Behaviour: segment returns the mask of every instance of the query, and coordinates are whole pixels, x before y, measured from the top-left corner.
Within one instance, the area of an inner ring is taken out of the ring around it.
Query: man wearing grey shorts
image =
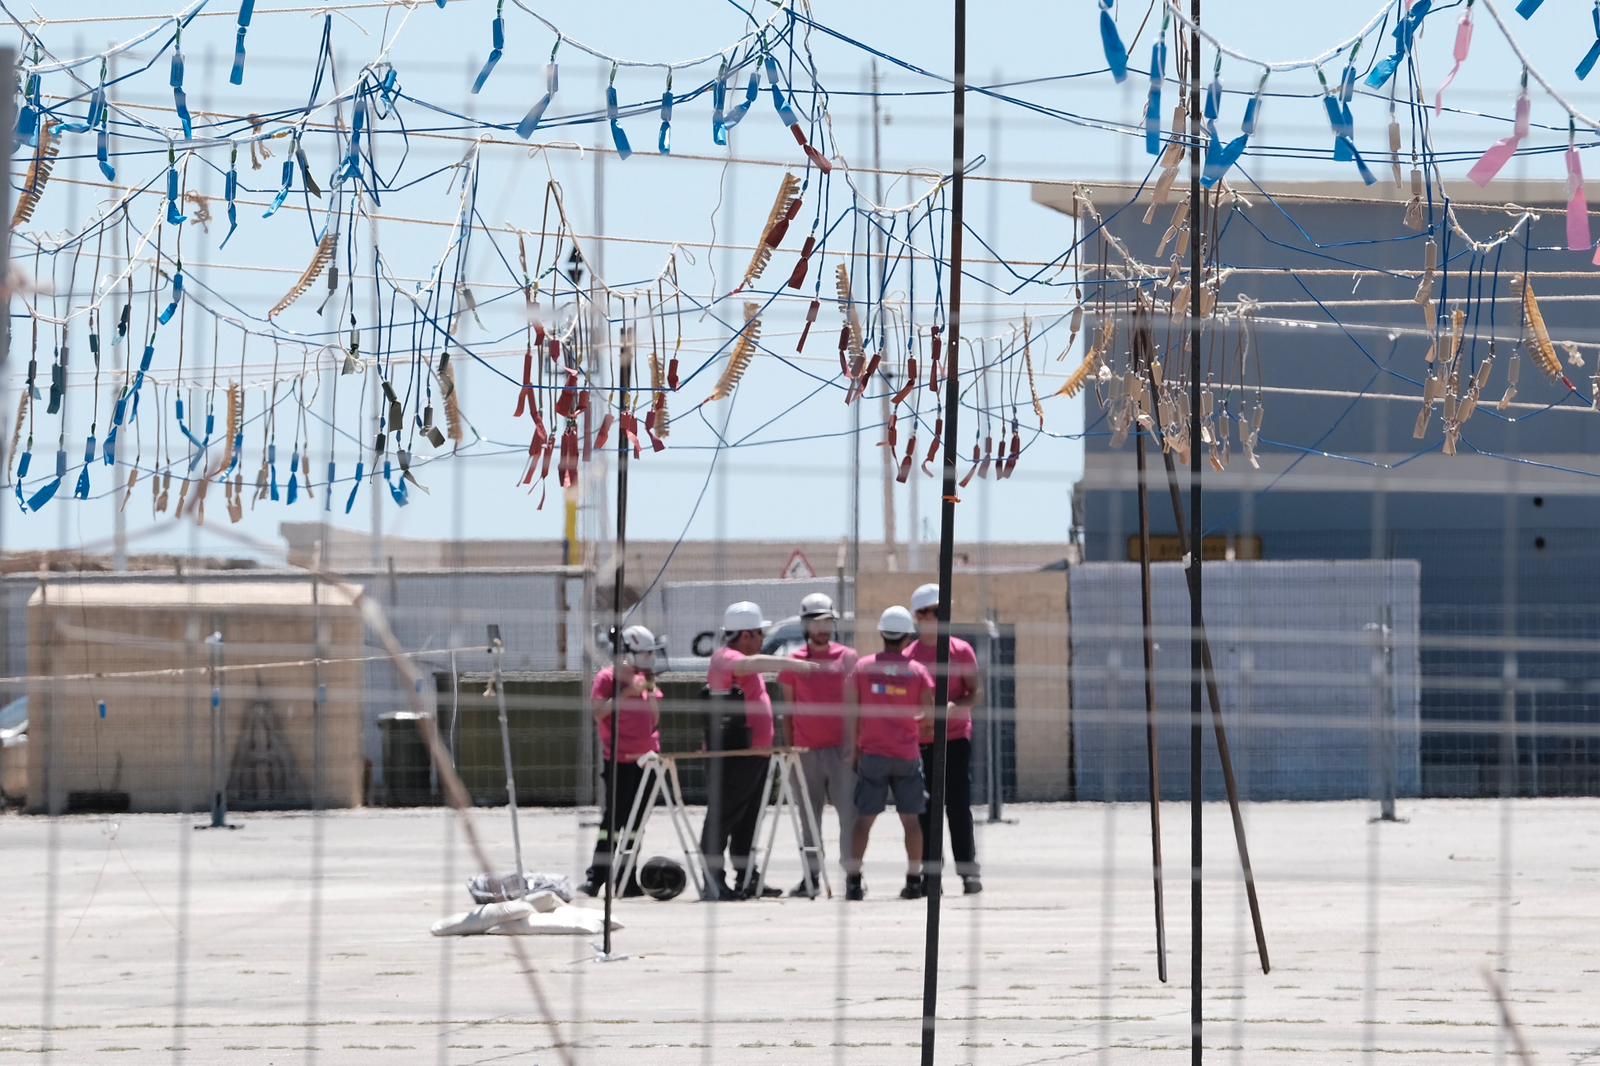
[[[885,610],[878,624],[885,650],[858,661],[846,690],[855,724],[856,751],[855,820],[846,888],[846,900],[862,900],[865,896],[862,866],[873,822],[885,810],[891,794],[904,831],[907,863],[906,883],[899,896],[907,900],[923,896],[921,815],[926,807],[919,743],[920,722],[932,709],[934,683],[926,668],[909,657],[909,646],[917,630],[909,610],[897,605]]]
[[[790,745],[804,749],[799,756],[811,817],[802,821],[809,874],[789,894],[813,899],[818,893],[822,853],[819,838],[823,805],[831,802],[838,816],[841,854],[848,854],[854,819],[854,794],[853,742],[847,734],[844,713],[844,688],[857,659],[855,650],[834,641],[835,612],[830,597],[820,592],[802,598],[800,616],[807,644],[792,655],[794,659],[824,667],[816,672],[780,671],[778,681],[785,698]]]

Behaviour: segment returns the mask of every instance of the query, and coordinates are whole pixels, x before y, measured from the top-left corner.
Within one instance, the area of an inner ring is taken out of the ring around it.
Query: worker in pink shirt
[[[817,669],[816,665],[761,653],[765,631],[770,625],[755,602],[741,601],[727,607],[722,625],[723,645],[712,654],[707,674],[708,746],[713,751],[771,750],[774,740],[774,714],[763,675],[787,669],[805,673]],[[708,760],[708,805],[700,841],[709,876],[707,899],[719,902],[753,897],[762,881],[748,859],[763,798],[761,792],[770,758],[767,754],[725,756]],[[730,860],[737,882],[730,887],[724,869]],[[762,894],[781,895],[780,889],[768,889]]]
[[[591,897],[600,894],[610,873],[615,852],[626,842],[631,826],[625,825],[645,773],[637,760],[660,749],[659,721],[662,695],[654,680],[656,638],[645,626],[628,626],[621,634],[620,670],[608,664],[597,673],[591,689],[591,707],[602,748],[602,820],[593,859],[581,889]],[[620,683],[621,697],[616,714],[620,739],[617,754],[617,783],[614,807],[611,774],[613,701]],[[613,888],[624,895],[639,895],[636,883]]]
[[[856,751],[855,820],[852,833],[850,861],[846,864],[846,900],[862,900],[865,896],[862,865],[873,823],[892,795],[905,835],[907,874],[900,898],[913,899],[923,896],[923,834],[919,816],[927,809],[919,745],[920,726],[933,707],[933,680],[931,674],[908,654],[917,626],[904,606],[892,606],[883,612],[878,627],[885,650],[858,660],[846,690],[854,725]]]
[[[807,643],[791,655],[793,659],[826,667],[818,672],[802,673],[787,667],[777,676],[788,710],[786,717],[790,745],[804,749],[798,756],[810,811],[810,820],[801,819],[809,872],[789,894],[813,899],[818,893],[821,868],[820,824],[824,802],[833,804],[839,821],[841,853],[849,852],[854,815],[853,739],[846,732],[845,687],[858,656],[854,650],[833,640],[836,615],[832,601],[825,593],[813,593],[801,599],[800,618]]]
[[[952,635],[949,648],[948,721],[945,785],[945,807],[948,818],[950,851],[966,895],[982,892],[971,809],[971,764],[974,710],[979,704],[983,688],[976,652],[970,643]],[[934,673],[937,654],[939,585],[930,583],[916,589],[911,600],[919,636],[911,651],[912,658]],[[922,764],[932,788],[933,733],[931,718],[923,728]],[[937,816],[937,811],[924,816],[924,829],[927,817]]]

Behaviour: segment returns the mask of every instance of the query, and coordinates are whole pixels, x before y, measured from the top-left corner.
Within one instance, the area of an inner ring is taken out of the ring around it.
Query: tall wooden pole
[[[602,953],[609,958],[612,954],[612,912],[615,893],[621,887],[616,884],[619,844],[618,805],[619,797],[620,707],[622,696],[620,669],[623,651],[622,628],[622,610],[625,568],[628,484],[629,438],[624,429],[624,420],[628,413],[632,363],[632,344],[626,335],[620,349],[616,431],[618,449],[616,539],[616,563],[614,575],[612,629],[613,651],[613,694],[610,718],[611,740],[605,816],[602,825],[606,833],[611,856],[605,882],[603,940]]]
[[[1202,1005],[1203,993],[1202,813],[1203,791],[1203,686],[1202,633],[1203,551],[1201,348],[1202,274],[1205,212],[1203,202],[1201,154],[1200,38],[1201,0],[1191,0],[1188,69],[1189,80],[1190,242],[1190,383],[1190,528],[1188,564],[1192,577],[1190,584],[1190,695],[1191,913],[1191,1062],[1197,1066],[1203,1061]]]
[[[932,864],[924,870],[927,893],[921,1059],[922,1066],[934,1066],[946,784],[945,775],[948,739],[949,658],[955,507],[957,500],[957,459],[960,400],[960,309],[963,257],[966,55],[966,0],[954,0],[954,83],[952,127],[950,285],[944,413],[943,468],[939,562],[938,634],[936,642],[933,757],[930,769],[927,853]]]
[[[1156,702],[1155,647],[1153,632],[1153,594],[1151,572],[1150,526],[1145,429],[1136,425],[1137,491],[1139,520],[1142,633],[1147,741],[1148,793],[1151,830],[1153,892],[1159,980],[1164,983],[1168,980],[1164,908],[1164,895],[1160,817],[1160,778]],[[1139,358],[1139,347],[1136,342],[1134,349],[1135,358]]]

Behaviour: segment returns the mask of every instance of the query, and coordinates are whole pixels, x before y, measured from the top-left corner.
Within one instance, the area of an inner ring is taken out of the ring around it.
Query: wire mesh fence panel
[[[1539,2],[1394,3],[1332,40],[1307,5],[1160,4],[998,5],[969,37],[994,70],[967,69],[966,5],[630,5],[351,3],[337,9],[200,2],[155,15],[86,0],[14,16],[0,103],[8,310],[0,325],[0,856],[9,922],[0,950],[0,1063],[796,1064],[1307,1063],[1595,1061],[1600,825],[1600,421],[1583,87],[1564,80],[1587,14]],[[921,54],[957,10],[955,70]]]

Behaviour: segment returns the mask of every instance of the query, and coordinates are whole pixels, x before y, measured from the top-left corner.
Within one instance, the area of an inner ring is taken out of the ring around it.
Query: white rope
[[[24,62],[17,63],[18,69],[25,74],[42,74],[59,72],[106,60],[129,50],[161,32],[168,22],[174,22],[181,26],[192,20],[210,0],[196,0],[187,7],[174,15],[159,16],[156,25],[125,41],[101,52],[74,59],[32,64]],[[55,20],[40,18],[23,23],[12,16],[17,25],[25,30],[29,25],[44,27],[63,21],[99,21],[95,20]]]
[[[1261,60],[1229,47],[1209,32],[1190,20],[1181,8],[1181,0],[1165,0],[1167,8],[1181,25],[1191,30],[1222,54],[1260,67],[1268,71],[1277,72],[1317,67],[1334,58],[1365,38],[1386,16],[1394,5],[1393,0],[1386,0],[1358,31],[1313,57],[1302,59],[1271,61]]]
[[[721,59],[763,36],[789,9],[790,0],[777,4],[777,8],[767,21],[723,49],[692,58],[668,61],[637,60],[611,55],[566,35],[557,25],[520,0],[512,0],[515,6],[533,18],[555,34],[558,45],[565,44],[595,58],[618,67],[663,69],[667,71],[690,68]]]
[[[1559,105],[1574,119],[1594,129],[1600,129],[1600,121],[1581,111],[1556,89],[1530,61],[1497,9],[1493,0],[1480,0],[1501,31],[1509,47],[1527,72],[1544,90]]]

